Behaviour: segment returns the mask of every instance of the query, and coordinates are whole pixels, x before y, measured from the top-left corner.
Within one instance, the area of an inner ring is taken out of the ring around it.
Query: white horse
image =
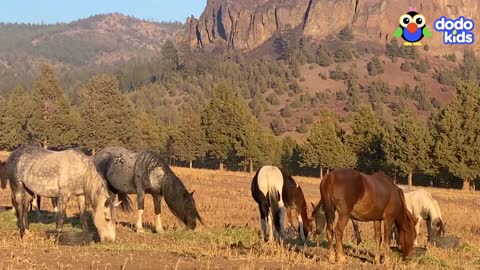
[[[426,220],[427,231],[429,239],[433,236],[444,236],[445,232],[445,224],[442,217],[439,205],[427,190],[423,189],[418,189],[411,191],[403,186],[398,186],[403,190],[406,203],[408,209],[418,221],[415,226],[416,232],[416,236],[414,245],[418,247],[418,237],[422,220]],[[361,238],[359,228],[356,221],[352,220],[354,227],[354,232],[357,239],[357,244],[361,243]],[[392,241],[396,246],[396,229],[394,225],[392,232],[393,234]]]
[[[272,166],[264,166],[257,171],[256,174],[252,181],[251,190],[252,196],[259,206],[261,222],[262,234],[264,239],[267,240],[267,222],[269,227],[268,241],[273,242],[274,237],[277,241],[285,237],[284,228],[284,223],[286,211],[285,205],[282,198],[283,182],[283,176],[281,171],[278,167]]]
[[[417,235],[415,242],[415,246],[419,246],[417,241],[420,229],[420,224],[422,220],[426,220],[426,223],[428,235],[429,238],[433,236],[442,236],[446,233],[444,227],[445,225],[442,217],[440,208],[437,202],[427,190],[423,189],[418,189],[411,191],[404,191],[404,194],[408,210],[412,213],[414,217],[419,218],[415,227]]]

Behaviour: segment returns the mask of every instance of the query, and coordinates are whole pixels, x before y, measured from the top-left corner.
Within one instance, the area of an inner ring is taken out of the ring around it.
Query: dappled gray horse
[[[27,216],[28,209],[35,195],[50,198],[58,198],[57,230],[61,231],[64,221],[65,212],[68,200],[72,196],[78,196],[79,200],[80,214],[83,229],[88,230],[87,222],[85,214],[86,206],[91,205],[93,209],[93,220],[101,241],[115,241],[115,206],[110,199],[106,183],[97,172],[91,160],[84,154],[73,150],[57,151],[50,151],[38,146],[24,145],[13,151],[3,167],[2,178],[2,187],[4,188],[8,179],[12,192],[12,202],[16,210],[17,222],[22,237],[28,232],[29,226]]]
[[[155,213],[155,231],[160,233],[163,229],[160,215],[161,211],[161,200],[164,196],[167,205],[174,215],[182,221],[189,229],[195,229],[197,218],[202,224],[202,220],[196,208],[193,196],[193,192],[189,192],[181,181],[159,155],[152,151],[145,151],[138,153],[133,152],[121,147],[106,147],[95,155],[94,162],[98,171],[102,174],[109,184],[110,193],[113,200],[117,193],[123,210],[128,212],[132,211],[131,202],[127,194],[137,194],[138,218],[135,226],[137,232],[143,232],[142,218],[144,207],[144,199],[146,193],[151,194],[153,198]]]

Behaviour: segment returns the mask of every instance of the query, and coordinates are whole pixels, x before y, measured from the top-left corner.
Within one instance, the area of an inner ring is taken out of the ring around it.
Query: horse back
[[[134,169],[136,157],[136,153],[130,151],[122,147],[107,147],[98,152],[94,159],[94,162],[98,172],[103,176],[108,183],[110,187],[119,192],[130,194],[136,194],[136,188],[134,178]]]

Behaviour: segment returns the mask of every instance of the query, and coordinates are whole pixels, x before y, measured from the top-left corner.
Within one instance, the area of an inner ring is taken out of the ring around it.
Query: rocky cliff
[[[258,47],[271,38],[276,36],[283,26],[288,25],[302,30],[305,36],[320,40],[328,38],[335,34],[346,25],[351,25],[357,38],[361,40],[371,40],[381,42],[389,40],[398,24],[399,17],[408,10],[410,6],[415,8],[427,18],[427,25],[434,34],[433,38],[424,41],[432,50],[441,51],[452,50],[442,43],[442,34],[435,32],[433,28],[433,21],[441,16],[456,18],[460,16],[471,18],[476,22],[480,22],[480,0],[437,0],[433,1],[391,0],[246,0],[242,1],[234,0],[208,0],[207,6],[199,19],[189,18],[186,25],[186,36],[193,47],[208,47],[213,45],[236,48],[242,50],[251,50]],[[480,33],[480,25],[473,30],[477,37]],[[478,48],[480,42],[473,45]],[[461,49],[457,44],[454,48]]]

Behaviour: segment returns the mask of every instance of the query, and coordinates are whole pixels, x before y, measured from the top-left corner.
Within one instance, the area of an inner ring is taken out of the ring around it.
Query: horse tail
[[[128,195],[127,194],[122,192],[119,192],[117,193],[119,201],[121,201],[120,206],[121,210],[127,213],[129,213],[133,212],[132,202]]]
[[[273,218],[274,225],[278,233],[281,231],[281,216],[279,202],[281,194],[280,193],[275,187],[276,186],[272,185],[269,188],[268,194],[268,198]]]
[[[325,216],[328,224],[333,224],[335,219],[335,208],[332,202],[330,194],[331,187],[334,176],[332,173],[328,173],[330,174],[325,175],[320,185],[321,200],[320,203],[323,207],[323,209],[325,212]]]
[[[6,172],[6,162],[4,162],[0,161],[0,177],[1,187],[2,189],[6,189],[8,180],[7,181]]]

